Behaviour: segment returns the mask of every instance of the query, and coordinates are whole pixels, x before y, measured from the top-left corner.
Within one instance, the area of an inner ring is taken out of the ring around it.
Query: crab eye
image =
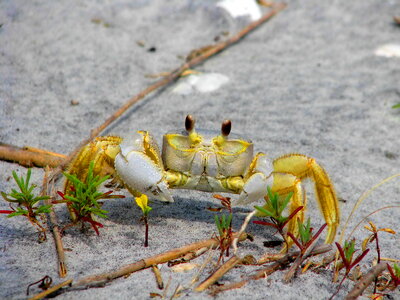
[[[223,122],[221,128],[221,134],[225,137],[226,137],[230,134],[232,125],[231,126],[231,122],[230,120],[226,120],[224,121]]]
[[[185,128],[187,132],[189,132],[193,131],[195,124],[195,120],[192,115],[187,115],[185,121]]]

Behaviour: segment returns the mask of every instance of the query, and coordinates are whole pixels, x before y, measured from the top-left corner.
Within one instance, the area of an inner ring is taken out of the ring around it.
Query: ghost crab
[[[87,167],[92,159],[95,163],[94,174],[112,174],[121,181],[134,197],[145,195],[167,202],[174,202],[169,189],[190,189],[208,192],[222,192],[239,194],[238,204],[244,204],[256,201],[266,196],[268,186],[281,195],[293,194],[290,207],[290,211],[307,204],[301,183],[306,177],[314,181],[317,202],[328,226],[328,232],[325,243],[333,242],[339,222],[339,210],[337,197],[332,184],[326,172],[314,159],[301,154],[286,154],[270,162],[264,153],[253,154],[253,142],[231,133],[231,121],[227,120],[222,123],[221,131],[195,130],[195,119],[188,114],[185,121],[185,131],[168,133],[163,136],[162,154],[150,133],[146,131],[138,131],[128,138],[113,136],[99,137],[82,148],[69,167],[69,173],[75,174],[83,180],[87,177]],[[289,223],[289,231],[297,233],[297,219],[304,220],[303,209]],[[71,184],[67,181],[64,189],[68,194]]]

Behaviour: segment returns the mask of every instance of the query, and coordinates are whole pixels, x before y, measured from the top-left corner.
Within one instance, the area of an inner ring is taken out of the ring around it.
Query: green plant
[[[63,231],[69,227],[74,226],[80,223],[84,229],[84,223],[89,223],[95,231],[98,236],[99,234],[98,227],[102,228],[103,224],[94,220],[95,216],[105,218],[108,211],[101,209],[101,205],[98,201],[102,199],[121,198],[125,197],[122,195],[112,195],[112,190],[104,193],[98,191],[99,186],[109,178],[109,176],[105,176],[101,178],[98,176],[94,176],[93,170],[94,168],[94,163],[93,160],[90,164],[87,177],[84,182],[77,178],[77,176],[69,173],[63,173],[66,178],[73,184],[67,195],[59,191],[58,194],[64,199],[60,201],[53,201],[53,203],[66,203],[72,215],[72,223],[65,226],[62,230]]]
[[[378,265],[381,261],[381,254],[380,256],[381,251],[380,249],[378,236],[378,232],[386,232],[391,234],[395,234],[395,231],[389,228],[379,228],[379,230],[371,220],[369,223],[370,226],[366,225],[365,224],[364,228],[371,232],[370,236],[365,239],[362,244],[362,249],[364,250],[366,249],[368,244],[373,242],[374,240],[376,245],[377,259]],[[376,293],[378,278],[376,278],[375,281],[374,290],[374,294]]]
[[[233,216],[231,204],[231,198],[227,197],[224,197],[220,195],[214,195],[213,197],[220,200],[222,205],[229,211],[229,215],[222,214],[221,216],[215,215],[214,217],[215,223],[217,227],[219,235],[218,240],[219,240],[220,256],[218,260],[218,264],[222,260],[225,252],[227,257],[229,256],[229,250],[233,240],[232,221]]]
[[[255,208],[258,212],[258,215],[264,217],[270,217],[272,222],[258,221],[253,221],[253,223],[261,225],[270,226],[276,229],[284,239],[287,250],[289,247],[289,243],[286,235],[284,232],[284,228],[288,223],[304,206],[297,207],[288,217],[283,216],[283,212],[287,206],[292,197],[293,193],[289,193],[284,199],[277,193],[272,191],[270,187],[267,187],[267,197],[265,197],[266,203],[263,207],[255,206]]]
[[[15,171],[12,172],[13,177],[18,186],[20,191],[14,189],[8,194],[1,192],[2,197],[8,202],[10,202],[11,210],[0,210],[0,213],[7,214],[8,219],[9,218],[17,216],[23,216],[27,218],[31,223],[35,227],[36,227],[39,233],[39,237],[38,238],[39,242],[46,240],[46,229],[38,218],[43,218],[45,213],[49,213],[51,205],[43,205],[37,206],[39,201],[49,199],[49,196],[37,196],[32,192],[37,186],[29,183],[31,176],[31,169],[28,169],[27,174],[25,180],[23,176],[19,177]],[[11,203],[15,203],[18,205],[15,209],[11,204]]]
[[[345,273],[342,279],[339,284],[337,291],[332,295],[330,299],[333,299],[339,291],[344,281],[349,275],[352,269],[361,262],[361,261],[366,255],[369,251],[369,249],[366,249],[359,255],[354,259],[353,258],[355,251],[356,253],[355,246],[355,239],[354,239],[349,242],[345,241],[343,249],[342,246],[337,242],[335,242],[336,245],[338,249],[340,257],[342,262],[336,266],[336,271],[338,272],[343,268],[345,268]]]
[[[286,234],[291,237],[291,238],[301,251],[301,255],[303,255],[307,250],[316,240],[320,235],[327,225],[326,223],[319,228],[318,232],[314,235],[312,235],[313,228],[310,225],[310,218],[308,218],[307,222],[308,223],[304,224],[299,220],[298,219],[298,224],[299,236],[300,240],[294,236],[290,231]]]
[[[394,264],[393,268],[388,264],[387,263],[387,267],[391,276],[392,285],[391,288],[393,290],[400,286],[400,266],[399,266],[396,264]]]
[[[392,106],[392,109],[396,109],[400,108],[400,103],[397,104]]]

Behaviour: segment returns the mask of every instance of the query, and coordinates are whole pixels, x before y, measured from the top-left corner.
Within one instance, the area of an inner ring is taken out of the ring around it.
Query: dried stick
[[[222,286],[217,287],[212,291],[212,295],[216,295],[221,292],[242,287],[252,280],[257,280],[265,277],[271,274],[280,269],[282,269],[295,259],[300,253],[300,251],[296,251],[294,252],[285,254],[284,256],[272,264],[266,267],[259,270],[254,274],[241,281]],[[322,245],[316,247],[309,253],[307,257],[322,254],[328,252],[332,250],[332,245]]]
[[[216,282],[219,279],[230,270],[239,263],[240,263],[242,259],[235,255],[234,255],[215,272],[211,275],[204,281],[198,285],[195,289],[195,291],[200,292],[204,291],[206,289]]]
[[[72,279],[69,279],[44,291],[38,294],[31,298],[28,299],[31,300],[37,300],[45,298],[45,297],[54,292],[60,289],[65,286],[69,285],[72,283]]]
[[[138,261],[131,264],[126,265],[114,271],[97,275],[89,276],[82,278],[72,285],[72,287],[86,286],[88,287],[92,286],[96,286],[104,284],[112,280],[140,270],[148,268],[154,265],[165,263],[171,260],[176,259],[184,255],[189,252],[205,247],[210,248],[215,248],[219,246],[219,241],[216,239],[208,239],[178,248],[147,258]],[[239,240],[242,241],[247,238],[247,234],[242,234]]]
[[[65,261],[65,256],[63,244],[62,242],[60,230],[58,226],[58,222],[56,214],[55,214],[53,206],[51,206],[49,215],[51,224],[48,224],[49,229],[51,226],[53,234],[56,247],[57,254],[58,260],[58,268],[59,276],[63,278],[67,276],[67,269]],[[43,195],[48,192],[48,187],[49,183],[47,178],[49,171],[48,165],[45,170],[45,175],[43,180],[42,193]],[[46,205],[50,205],[52,203],[53,197],[52,197],[44,201]],[[53,181],[51,191],[54,187]],[[54,191],[51,192],[54,194]]]
[[[29,147],[23,147],[23,148],[4,143],[0,143],[0,160],[4,160],[14,162],[26,167],[33,167],[31,166],[43,167],[47,166],[54,167],[58,166],[66,160],[66,156],[61,154],[51,152],[35,148]]]
[[[165,288],[164,287],[163,279],[162,278],[161,273],[157,265],[154,265],[151,267],[153,272],[154,273],[158,288],[161,289]]]
[[[248,224],[253,216],[257,213],[257,210],[254,210],[246,216],[245,220],[242,225],[238,233],[240,234],[237,236],[241,236],[239,235],[244,232],[248,225]],[[238,250],[237,244],[238,240],[237,238],[234,238],[232,244],[234,254],[236,255]]]
[[[374,280],[376,278],[385,270],[387,266],[386,263],[380,263],[370,269],[365,276],[364,276],[357,282],[353,288],[347,295],[344,299],[349,300],[357,299],[364,291]]]

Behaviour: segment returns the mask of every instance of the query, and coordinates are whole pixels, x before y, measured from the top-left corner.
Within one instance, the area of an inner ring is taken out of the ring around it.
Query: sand
[[[225,81],[215,87],[190,88],[180,92],[176,88],[185,78],[151,95],[131,108],[123,117],[102,133],[126,136],[138,129],[149,130],[160,143],[165,132],[183,128],[185,116],[190,113],[196,117],[198,127],[219,130],[223,119],[232,119],[232,130],[253,140],[256,152],[262,151],[272,158],[288,153],[302,153],[315,158],[328,172],[340,198],[343,225],[360,195],[387,177],[399,173],[399,140],[400,110],[391,107],[400,102],[400,57],[379,56],[378,48],[386,44],[399,44],[400,28],[393,23],[393,16],[400,13],[398,1],[289,1],[286,9],[240,42],[194,69],[205,74],[216,74]],[[235,17],[212,1],[12,1],[0,2],[0,141],[19,146],[27,145],[67,154],[128,99],[155,81],[147,76],[169,71],[180,65],[191,50],[226,39],[251,21],[251,17]],[[103,207],[110,212],[99,237],[92,230],[82,233],[77,229],[68,229],[63,239],[67,257],[68,277],[76,280],[85,276],[109,271],[137,260],[210,237],[215,233],[214,214],[206,208],[219,205],[210,193],[174,189],[175,204],[153,202],[150,217],[150,247],[143,248],[144,227],[140,221],[141,212],[127,191],[121,190],[127,198],[107,201]],[[56,283],[63,281],[57,275],[56,254],[52,234],[47,242],[38,244],[35,229],[23,218],[8,219],[3,214],[0,218],[0,299],[24,299],[27,285],[49,274]],[[216,298],[251,299],[327,299],[336,290],[331,271],[325,270],[318,274],[310,271],[300,275],[287,285],[282,282],[284,272],[277,272],[265,279],[251,282],[242,288],[221,294]],[[151,292],[161,293],[150,270],[145,270],[109,283],[105,287],[73,291],[59,295],[56,299],[148,299]],[[347,235],[361,219],[381,207],[399,205],[399,180],[395,178],[371,193],[355,213],[346,230]],[[385,210],[368,217],[354,233],[358,245],[369,233],[361,227],[369,222],[399,231],[399,208]],[[268,250],[263,245],[263,241],[275,239],[274,230],[253,224],[248,229],[256,240],[240,245],[240,252],[259,257]],[[166,294],[169,298],[178,284],[187,287],[197,269],[176,274],[164,264],[160,269],[165,282],[171,281]],[[10,177],[13,170],[25,175],[26,169],[14,163],[0,161],[0,190],[7,192],[16,186]],[[383,257],[400,259],[400,236],[382,233],[379,239]],[[316,229],[324,222],[315,200],[312,184],[308,183],[308,213]],[[256,267],[240,267],[230,271],[218,283],[234,282],[253,272]],[[235,206],[233,227],[238,230],[251,206]],[[198,293],[188,290],[181,296],[190,299],[212,298],[206,292]],[[371,245],[371,251],[361,264],[362,271],[368,269],[377,253]],[[68,222],[66,207],[58,206],[56,211],[62,225]],[[33,168],[33,182],[41,186],[43,169]],[[342,299],[353,286],[354,282],[346,281],[337,299]],[[211,264],[200,278],[204,280],[212,269]],[[0,209],[8,209],[8,203],[0,201]],[[202,257],[192,262],[201,264],[206,256]],[[400,299],[398,290],[390,294]],[[32,288],[31,293],[38,293],[38,288]]]

